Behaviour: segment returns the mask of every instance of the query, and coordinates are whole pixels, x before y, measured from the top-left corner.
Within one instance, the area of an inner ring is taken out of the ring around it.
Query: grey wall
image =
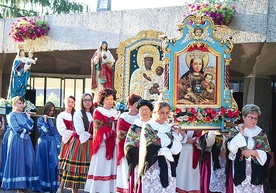
[[[187,13],[187,8],[185,6],[171,7],[151,9],[129,10],[101,12],[96,12],[77,14],[54,15],[44,17],[48,21],[51,28],[49,35],[41,40],[37,41],[31,41],[36,51],[73,50],[80,50],[93,49],[97,48],[100,40],[108,40],[110,48],[117,48],[120,42],[134,36],[141,30],[152,30],[163,31],[166,36],[173,37],[177,36],[176,24],[181,22],[183,14]],[[232,23],[230,25],[230,33],[233,34],[233,43],[240,43],[265,42],[275,42],[276,38],[276,0],[246,0],[230,4],[235,5],[237,12]],[[17,49],[17,45],[8,34],[11,28],[12,23],[18,19],[0,19],[0,47],[2,52],[7,53],[14,53]]]

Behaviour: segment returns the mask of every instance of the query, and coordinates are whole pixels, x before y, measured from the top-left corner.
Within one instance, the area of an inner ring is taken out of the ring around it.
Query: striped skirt
[[[93,144],[93,140],[89,140],[82,144],[81,144],[79,139],[77,138],[73,138],[70,142],[68,146],[68,151],[66,157],[65,157],[60,169],[61,169],[62,173],[62,177],[61,177],[64,182],[64,186],[68,188],[79,189],[84,189],[84,188],[86,181],[90,163],[92,155],[93,147],[92,149]]]

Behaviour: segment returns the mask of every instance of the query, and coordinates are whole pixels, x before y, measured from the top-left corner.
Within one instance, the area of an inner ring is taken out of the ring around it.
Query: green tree
[[[57,107],[61,106],[60,105],[60,98],[57,96],[58,95],[53,92],[50,93],[50,94],[46,96],[46,101],[50,101]]]
[[[0,18],[11,18],[15,17],[34,16],[40,16],[52,14],[60,14],[79,13],[86,12],[90,11],[89,8],[88,4],[76,3],[69,0],[0,0]]]

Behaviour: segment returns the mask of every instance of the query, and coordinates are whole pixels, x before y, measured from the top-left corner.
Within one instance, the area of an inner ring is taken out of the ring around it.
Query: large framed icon
[[[233,98],[232,92],[229,89],[229,66],[231,59],[231,53],[233,46],[230,36],[223,33],[220,26],[215,25],[210,17],[206,16],[198,12],[184,18],[183,22],[177,25],[179,32],[179,37],[169,38],[164,35],[161,47],[165,57],[163,59],[168,67],[168,75],[163,79],[168,88],[164,93],[164,100],[167,100],[171,106],[175,109],[174,113],[175,115],[174,120],[179,121],[182,128],[195,129],[225,129],[224,120],[230,118],[232,120],[238,117],[238,113],[237,104]],[[230,112],[230,116],[224,112]],[[235,113],[235,116],[232,116],[231,112]]]
[[[115,65],[115,82],[114,86],[117,93],[117,97],[121,100],[125,100],[127,96],[133,93],[141,96],[142,98],[155,101],[159,97],[163,84],[164,64],[162,60],[162,52],[160,47],[161,41],[162,32],[151,30],[145,30],[137,33],[136,37],[133,37],[121,42],[117,50],[118,59]]]

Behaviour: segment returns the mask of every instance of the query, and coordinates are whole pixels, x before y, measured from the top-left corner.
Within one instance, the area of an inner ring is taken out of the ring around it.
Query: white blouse
[[[72,117],[71,113],[69,113],[64,111],[60,113],[59,113],[57,117],[56,124],[57,129],[59,133],[62,137],[62,141],[63,143],[67,143],[72,135],[73,134],[73,130],[71,130],[67,129],[67,128],[63,120],[66,119],[64,120],[72,121]]]
[[[82,144],[86,142],[90,137],[92,133],[90,133],[87,131],[85,131],[84,122],[83,124],[82,114],[81,110],[77,110],[75,113],[73,118],[76,132],[79,136],[80,143]],[[88,118],[89,123],[89,127],[90,127],[93,121],[92,114],[90,112],[86,112],[86,114]]]
[[[257,136],[262,130],[261,128],[256,125],[255,127],[251,129],[245,128],[244,131],[244,135],[243,135],[240,133],[237,134],[228,144],[228,148],[230,152],[229,157],[229,159],[234,160],[236,156],[236,154],[239,148],[244,147],[246,146],[248,150],[252,150],[255,144],[253,137]],[[263,166],[265,163],[267,159],[267,155],[265,151],[261,150],[256,150],[258,153],[258,157],[256,157],[259,164]],[[248,142],[247,144],[244,136],[248,137]],[[250,155],[247,159],[247,160],[251,160],[251,156]],[[237,129],[238,131],[238,127],[234,127]]]
[[[166,133],[171,131],[171,126],[166,122],[165,122],[162,124],[160,124],[153,120],[152,120],[147,123],[152,127],[152,128],[158,131],[157,135],[161,140],[161,147],[158,152],[158,156],[161,155],[162,155],[167,159],[170,161],[174,161],[173,157],[171,156],[180,153],[181,149],[182,149],[182,145],[180,141],[181,141],[183,137],[182,136],[179,132],[178,136],[177,134],[173,132],[173,136],[174,136],[173,142],[171,148],[166,147],[171,143],[171,140]]]

